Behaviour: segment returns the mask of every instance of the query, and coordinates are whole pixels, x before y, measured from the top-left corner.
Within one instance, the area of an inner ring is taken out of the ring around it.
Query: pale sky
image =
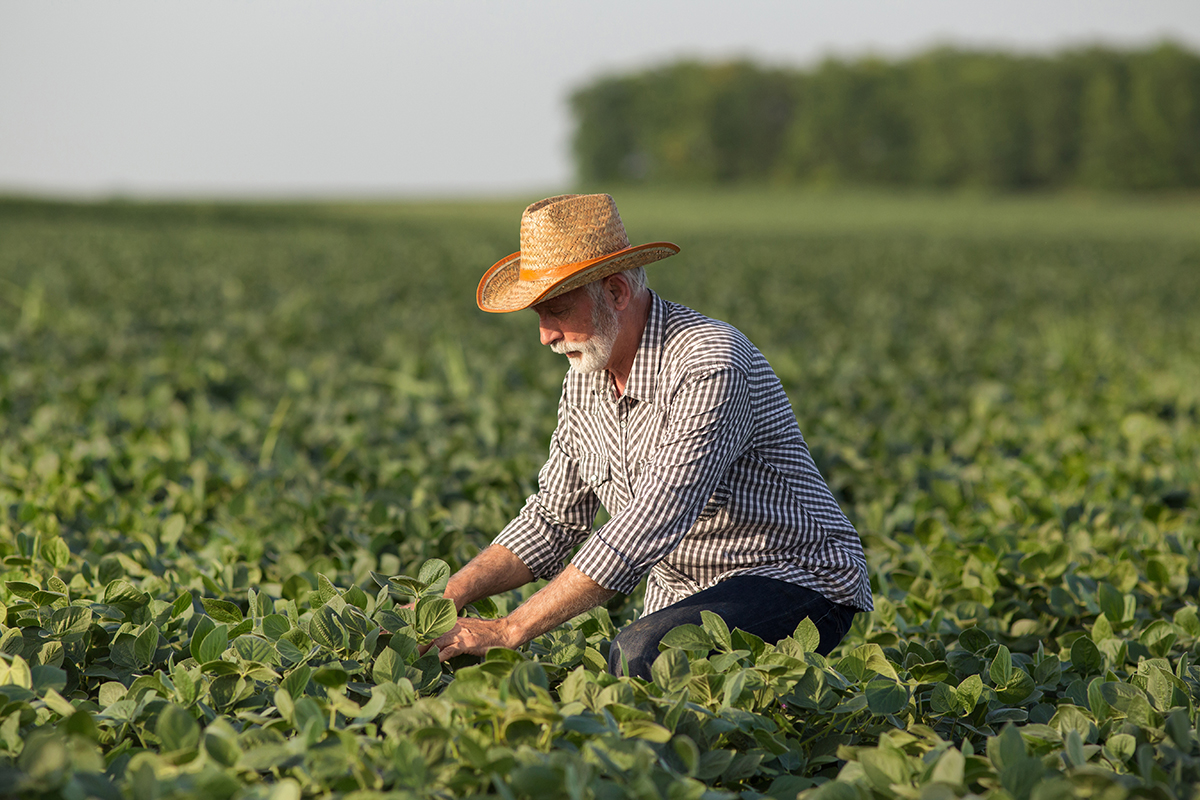
[[[1088,42],[1138,46],[1168,38],[1200,51],[1200,0],[847,0],[816,2],[753,0],[431,1],[336,0],[0,0],[0,193],[154,197],[400,196],[522,193],[565,188],[571,183],[569,93],[598,75],[654,65],[685,56],[709,59],[749,57],[771,65],[810,65],[825,56],[906,55],[938,43],[1044,51]]]

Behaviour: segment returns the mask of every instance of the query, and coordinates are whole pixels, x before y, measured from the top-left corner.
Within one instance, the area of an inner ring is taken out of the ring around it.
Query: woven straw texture
[[[562,195],[545,199],[526,208],[522,216],[519,252],[500,260],[483,276],[477,291],[477,303],[481,309],[491,312],[516,311],[621,271],[645,265],[677,253],[679,248],[672,243],[658,242],[631,247],[613,199],[607,194],[590,195]]]

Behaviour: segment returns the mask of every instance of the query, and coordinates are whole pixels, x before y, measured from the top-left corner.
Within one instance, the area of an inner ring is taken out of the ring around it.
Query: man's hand
[[[457,655],[466,654],[482,656],[492,647],[515,648],[524,642],[511,642],[510,630],[506,618],[491,620],[464,617],[459,619],[453,628],[432,643],[439,648],[439,660],[445,661]]]

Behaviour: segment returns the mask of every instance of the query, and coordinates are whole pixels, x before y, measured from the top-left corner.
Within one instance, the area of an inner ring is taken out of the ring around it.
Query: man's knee
[[[659,655],[658,644],[670,628],[666,628],[651,618],[643,618],[632,623],[623,629],[611,643],[608,661],[609,672],[615,675],[626,675],[650,679],[650,667]]]

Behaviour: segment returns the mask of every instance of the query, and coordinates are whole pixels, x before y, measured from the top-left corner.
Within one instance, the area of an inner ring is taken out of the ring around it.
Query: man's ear
[[[606,278],[606,289],[609,293],[614,309],[618,311],[622,311],[627,308],[632,298],[632,293],[631,288],[625,275],[621,273],[617,273]]]

